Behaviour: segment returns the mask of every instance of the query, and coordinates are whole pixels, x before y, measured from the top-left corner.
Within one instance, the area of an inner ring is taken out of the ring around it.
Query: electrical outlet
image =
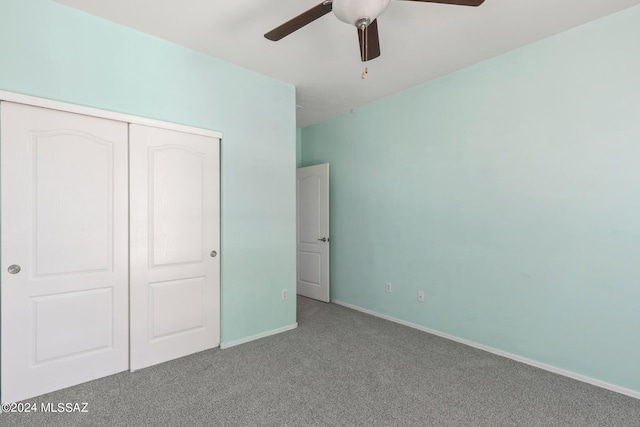
[[[385,287],[387,293],[391,293],[392,289],[391,291],[391,284],[390,282],[386,282]]]
[[[424,291],[418,291],[418,302],[424,303],[425,300]]]
[[[282,291],[282,300],[284,301],[288,299],[288,291],[289,290],[285,289],[283,290]]]

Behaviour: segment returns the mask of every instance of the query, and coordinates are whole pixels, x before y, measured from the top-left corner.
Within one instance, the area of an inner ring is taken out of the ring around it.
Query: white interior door
[[[297,169],[297,294],[326,302],[330,301],[329,288],[329,163],[301,168]]]
[[[1,346],[1,398],[3,402],[14,402],[125,370],[128,366],[128,275],[127,124],[114,121],[17,104],[3,102],[0,106],[2,239]]]
[[[131,247],[131,369],[134,370],[218,346],[220,337],[219,230],[219,139],[139,125],[130,125],[130,152],[131,174],[130,183]]]

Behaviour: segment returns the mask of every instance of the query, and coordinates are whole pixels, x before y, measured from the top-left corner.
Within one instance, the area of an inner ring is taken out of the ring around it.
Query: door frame
[[[0,100],[23,104],[66,112],[79,114],[134,124],[144,125],[159,128],[179,131],[199,135],[213,137],[222,140],[222,133],[218,131],[194,127],[126,114],[77,105],[63,102],[40,98],[22,94],[0,90]]]

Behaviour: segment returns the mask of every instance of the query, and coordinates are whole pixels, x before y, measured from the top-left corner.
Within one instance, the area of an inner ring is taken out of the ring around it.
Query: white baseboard
[[[458,337],[409,322],[357,306],[337,300],[333,299],[330,302],[377,317],[381,318],[428,333],[454,341],[526,364],[583,382],[612,391],[638,399],[640,399],[640,392],[592,378],[553,366],[504,351]]]
[[[297,321],[296,323],[286,326],[251,336],[242,339],[229,342],[220,343],[220,348],[224,349],[232,347],[266,337],[288,331],[294,329],[298,327]]]

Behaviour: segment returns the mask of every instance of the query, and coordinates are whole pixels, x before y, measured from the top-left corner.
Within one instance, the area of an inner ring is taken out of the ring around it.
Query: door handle
[[[319,240],[317,241],[328,242],[329,240],[329,239],[324,237],[316,240]]]
[[[11,274],[17,274],[21,271],[21,267],[18,265],[14,265],[16,264],[9,266],[8,271]]]

